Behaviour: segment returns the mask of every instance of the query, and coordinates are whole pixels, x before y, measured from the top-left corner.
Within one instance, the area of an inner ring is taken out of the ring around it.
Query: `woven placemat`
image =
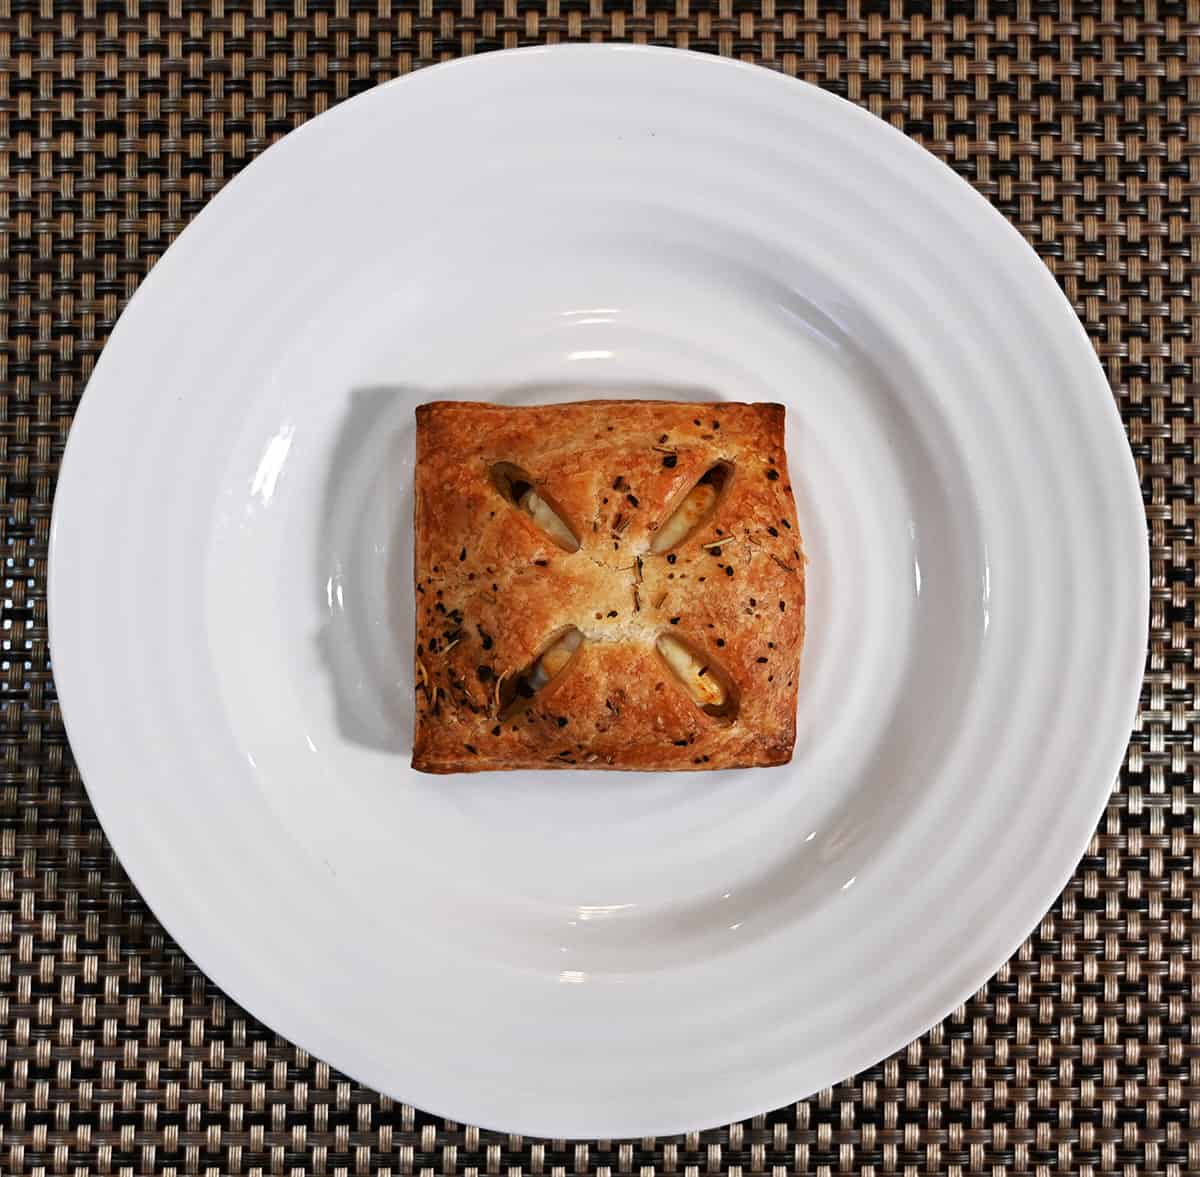
[[[1200,635],[1196,621],[1200,418],[1193,374],[1200,336],[1197,308],[1200,171],[1200,3],[755,0],[417,0],[309,0],[183,5],[177,0],[0,0],[0,541],[5,559],[0,666],[0,1173],[334,1173],[573,1174],[996,1173],[1176,1174],[1200,1170],[1200,924],[1194,919],[1200,719]],[[220,994],[170,941],[124,876],[95,820],[65,740],[47,647],[46,547],[55,476],[74,409],[116,315],[170,240],[230,177],[288,130],[346,97],[400,73],[460,54],[569,39],[629,39],[738,56],[804,78],[860,104],[922,142],[1010,217],[1053,271],[1089,332],[1114,387],[1140,471],[1152,538],[1152,636],[1140,718],[1108,812],[1070,886],[1028,941],[983,991],[903,1052],[807,1101],[703,1134],[626,1143],[533,1141],[456,1124],[377,1096],[280,1039]]]

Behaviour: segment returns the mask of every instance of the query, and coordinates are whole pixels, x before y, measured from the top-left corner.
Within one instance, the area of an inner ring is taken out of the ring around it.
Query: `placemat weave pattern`
[[[1200,924],[1195,920],[1200,748],[1200,631],[1196,623],[1200,464],[1197,390],[1200,160],[1200,1],[1134,4],[1107,0],[891,0],[416,0],[247,0],[0,0],[0,542],[5,560],[0,666],[0,1173],[290,1173],[611,1174],[980,1173],[1181,1174],[1200,1170]],[[1066,893],[988,987],[905,1051],[809,1101],[685,1138],[580,1144],[524,1139],[448,1122],[377,1096],[279,1039],[217,992],[164,934],[115,862],[90,808],[64,737],[47,650],[46,547],[55,476],[74,409],[117,313],[172,238],[231,176],[286,131],[348,96],[405,71],[457,55],[569,38],[630,39],[739,56],[823,85],[917,137],[1011,218],[1057,276],[1095,343],[1118,399],[1141,474],[1153,546],[1152,634],[1140,718],[1109,811]]]

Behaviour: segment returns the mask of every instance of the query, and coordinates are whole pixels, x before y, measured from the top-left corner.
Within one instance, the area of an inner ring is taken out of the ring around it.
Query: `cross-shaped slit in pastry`
[[[738,694],[730,676],[715,658],[705,655],[680,636],[663,633],[654,641],[658,654],[679,685],[705,714],[726,721],[732,720],[738,709]],[[531,664],[504,678],[497,689],[502,722],[526,709],[542,689],[564,672],[585,640],[583,632],[573,625],[552,635]],[[703,523],[714,514],[734,472],[731,463],[719,462],[710,467],[695,483],[656,532],[648,550],[651,555],[662,555],[680,546]],[[578,551],[580,544],[567,522],[535,486],[533,476],[511,462],[494,463],[489,471],[494,486],[509,503],[527,515],[555,543],[568,553]]]
[[[541,690],[565,671],[584,642],[584,634],[576,627],[570,626],[553,635],[536,657],[529,665],[516,673],[504,677],[497,688],[500,709],[499,720],[504,721],[526,709]]]
[[[715,658],[701,653],[686,640],[674,634],[665,633],[659,635],[655,643],[656,650],[675,678],[699,708],[708,715],[729,722],[736,716],[738,706],[738,693],[732,679]]]
[[[655,533],[648,550],[654,555],[664,554],[678,547],[704,522],[713,515],[730,482],[733,472],[732,463],[720,462],[711,467],[693,486],[663,524]]]
[[[529,516],[538,527],[558,546],[567,552],[577,552],[581,542],[553,504],[535,487],[533,477],[511,462],[498,462],[491,467],[491,479],[499,493],[510,503]]]

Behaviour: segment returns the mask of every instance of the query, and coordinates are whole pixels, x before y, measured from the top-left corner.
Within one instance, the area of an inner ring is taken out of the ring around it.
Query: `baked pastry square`
[[[695,770],[783,764],[793,753],[799,662],[805,627],[805,563],[785,455],[783,406],[772,404],[594,401],[518,408],[471,402],[432,402],[418,407],[415,486],[416,712],[413,767],[430,772],[572,767],[629,770]]]

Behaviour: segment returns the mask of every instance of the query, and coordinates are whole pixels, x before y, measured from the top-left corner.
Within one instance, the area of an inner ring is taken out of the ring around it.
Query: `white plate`
[[[277,1030],[379,1090],[464,1121],[551,1136],[635,1136],[701,1127],[763,1111],[821,1088],[903,1045],[979,987],[1049,907],[1085,846],[1113,782],[1132,720],[1144,648],[1148,565],[1138,487],[1109,391],[1078,322],[1036,256],[985,202],[918,146],[847,103],[765,71],[677,52],[589,47],[492,55],[424,72],[353,99],[288,137],[217,196],[144,282],[105,349],[72,430],[54,514],[50,592],[54,667],[73,747],[102,821],[128,871],[168,929],[217,983]],[[569,772],[434,778],[411,773],[411,475],[414,404],[460,395],[519,404],[578,396],[678,396],[784,401],[811,576],[796,758],[787,769],[656,776]]]

